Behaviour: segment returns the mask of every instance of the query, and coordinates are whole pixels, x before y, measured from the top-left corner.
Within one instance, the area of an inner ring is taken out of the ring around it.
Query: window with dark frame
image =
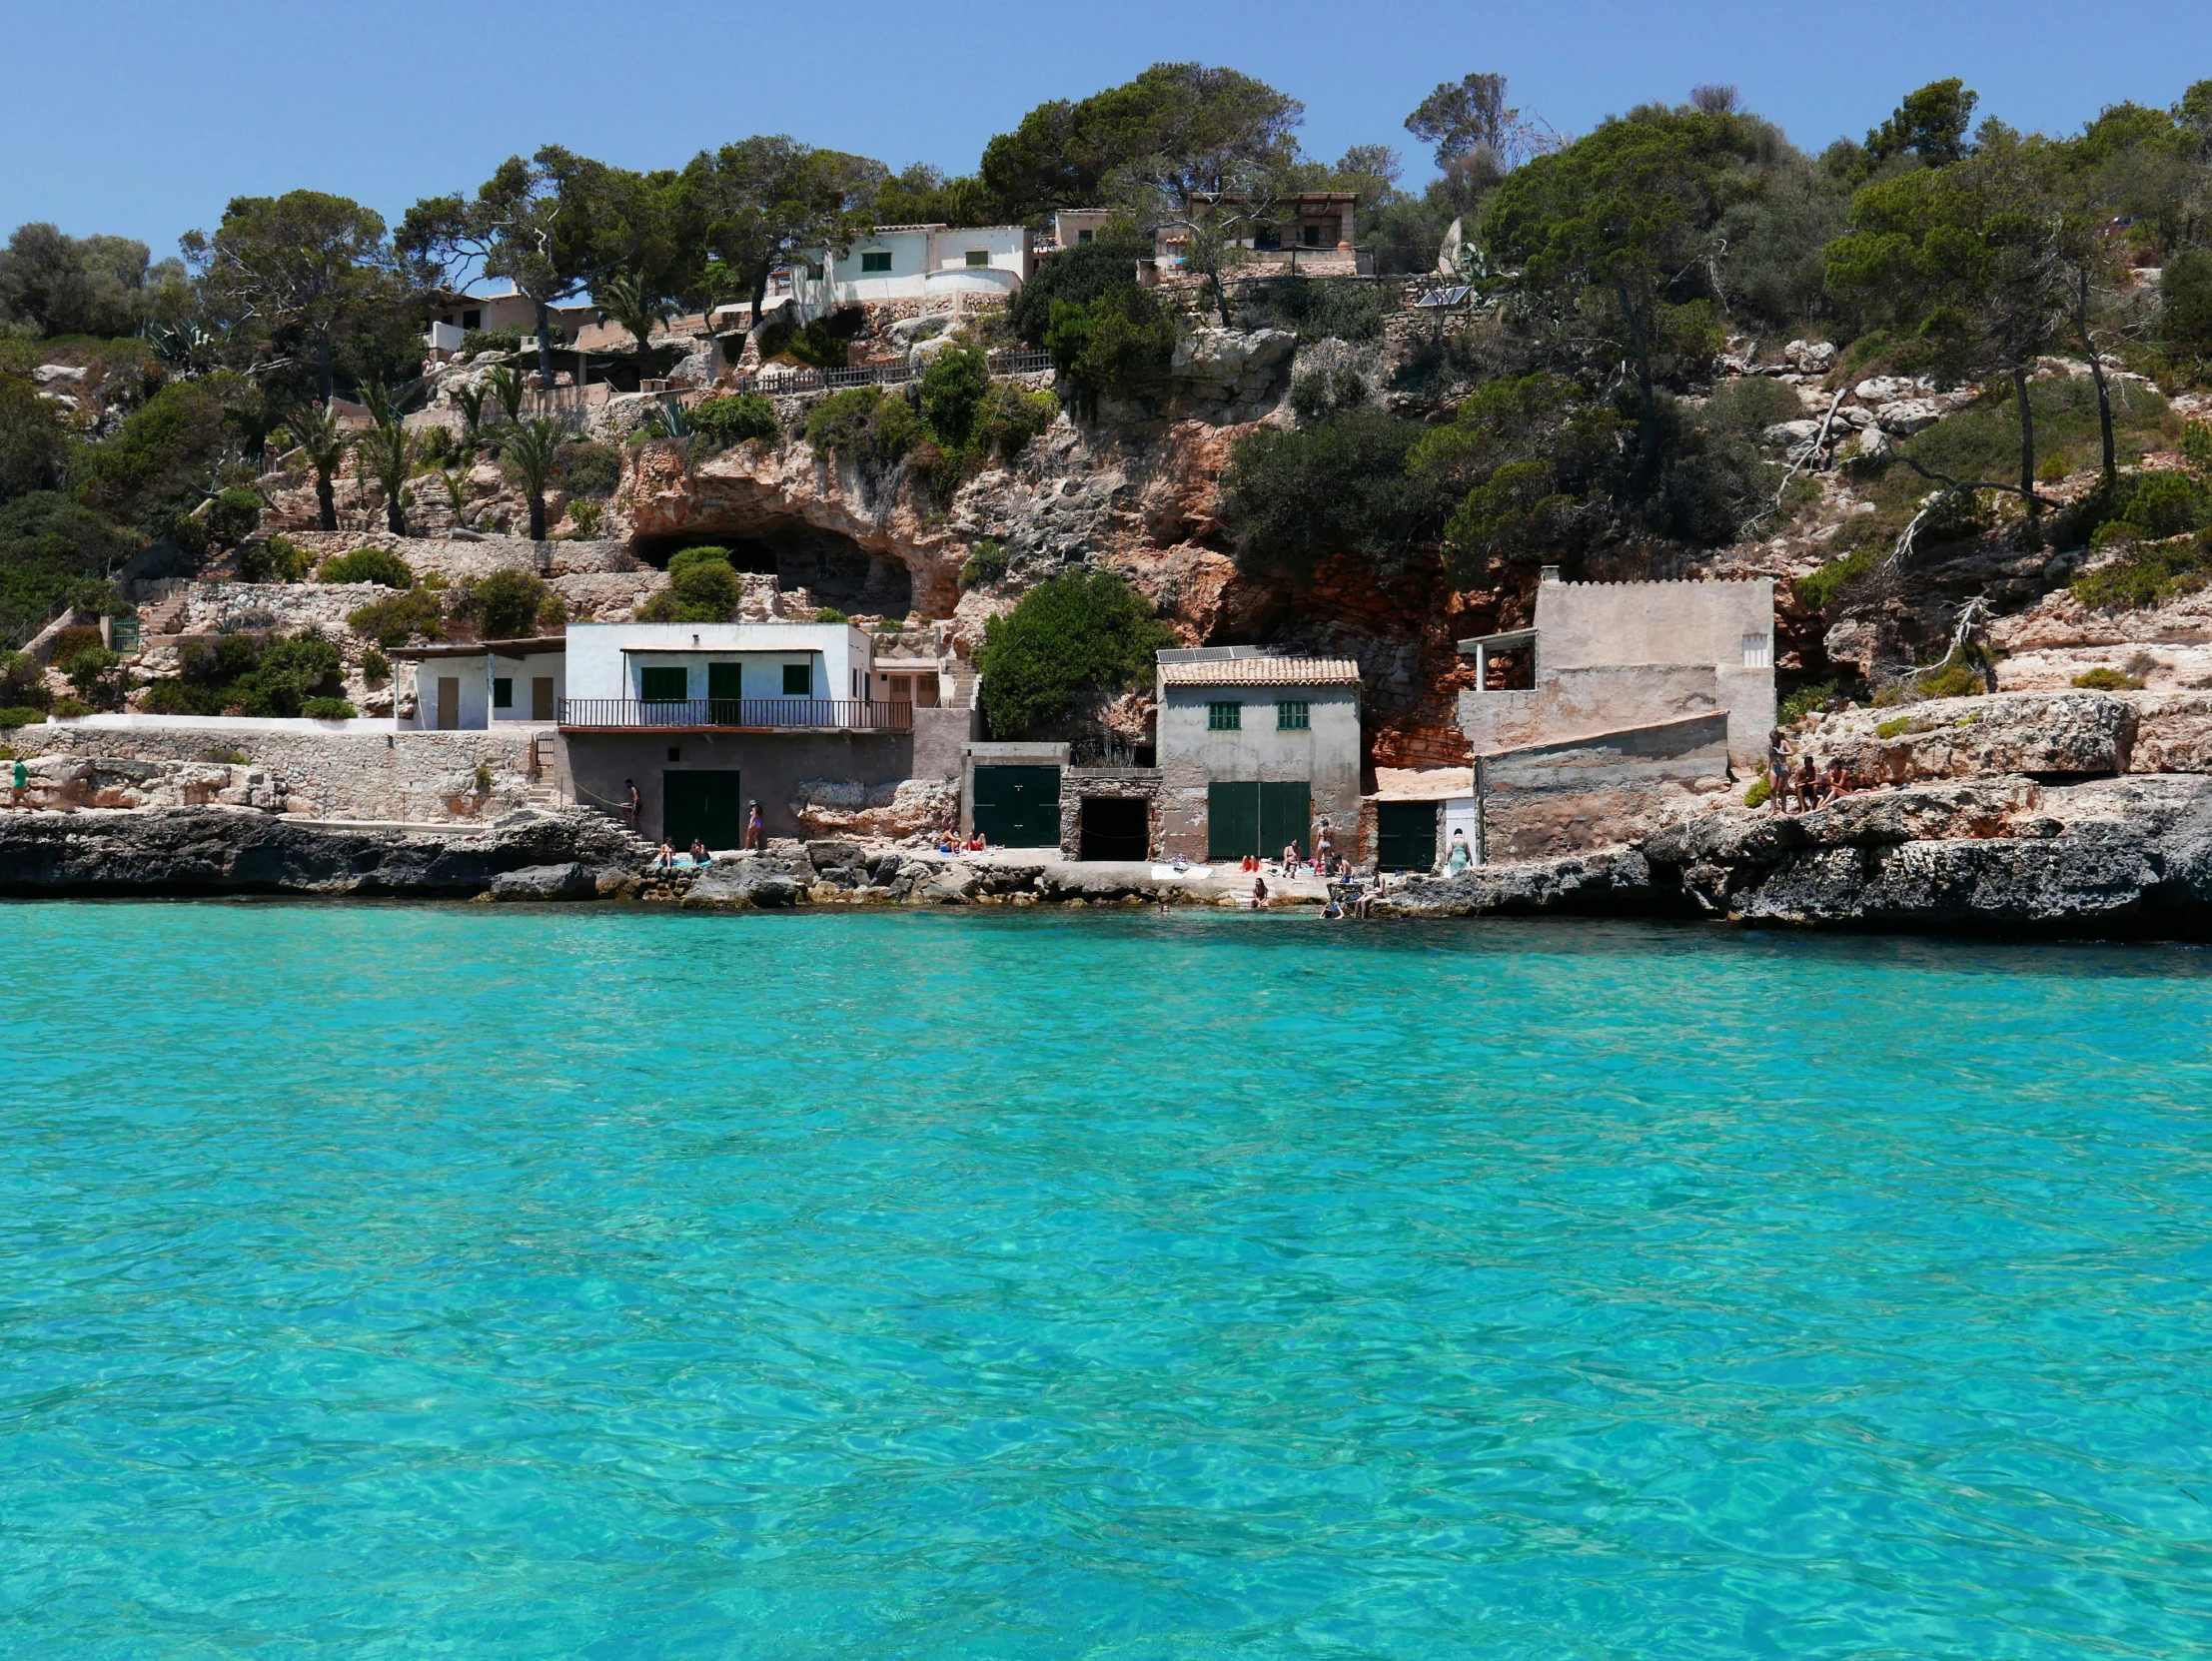
[[[973,249],[965,251],[965,264],[967,268],[974,269],[988,268],[990,261],[989,251],[985,249]]]
[[[1302,699],[1278,699],[1276,704],[1277,726],[1278,731],[1297,731],[1310,730],[1310,701]]]
[[[864,274],[887,274],[891,271],[892,257],[889,251],[870,251],[861,253],[861,269]]]
[[[495,708],[508,709],[513,707],[513,679],[506,677],[495,677],[492,682],[493,702]]]
[[[638,670],[640,700],[647,702],[670,702],[683,701],[687,696],[687,672],[682,666],[669,667],[643,667]]]
[[[784,696],[809,696],[812,690],[811,669],[810,664],[784,664],[782,668],[782,691]]]
[[[1241,730],[1241,702],[1208,702],[1207,707],[1209,731],[1232,731]]]

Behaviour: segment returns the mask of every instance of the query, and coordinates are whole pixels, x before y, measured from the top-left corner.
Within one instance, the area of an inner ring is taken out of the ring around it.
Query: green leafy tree
[[[1497,73],[1470,73],[1457,82],[1443,82],[1405,119],[1406,130],[1433,146],[1436,166],[1447,173],[1469,156],[1485,153],[1500,172],[1537,145],[1544,130],[1534,119],[1507,105],[1507,78]]]
[[[938,354],[926,365],[919,386],[919,413],[934,441],[949,449],[968,449],[974,442],[978,421],[991,387],[986,353],[977,346],[955,346]]]
[[[567,433],[560,423],[551,417],[516,423],[509,431],[502,450],[502,465],[525,493],[529,513],[529,534],[533,540],[544,540],[547,534],[546,487],[557,464],[560,447]]]
[[[77,240],[48,222],[18,226],[0,255],[0,321],[29,325],[49,336],[76,335],[121,336],[131,332],[147,318],[149,251],[146,245],[128,238],[95,236]]]
[[[758,135],[696,156],[683,172],[684,213],[699,246],[732,272],[750,296],[753,326],[757,328],[770,272],[818,249],[839,257],[874,224],[872,206],[888,175],[880,162],[843,152],[814,149],[784,135]]]
[[[1645,494],[1658,488],[1663,464],[1659,381],[1682,321],[1670,311],[1710,293],[1709,261],[1719,252],[1713,228],[1747,185],[1746,168],[1769,142],[1770,129],[1751,116],[1654,109],[1611,122],[1561,151],[1536,158],[1514,172],[1491,197],[1481,234],[1492,271],[1519,271],[1513,287],[1526,316],[1549,316],[1571,332],[1587,310],[1610,311],[1634,378],[1637,406],[1638,491]],[[1709,319],[1686,332],[1691,342],[1710,332]]]
[[[1045,343],[1057,369],[1073,384],[1085,409],[1093,414],[1101,394],[1123,397],[1141,396],[1156,388],[1170,366],[1176,338],[1173,320],[1152,293],[1133,286],[1113,289],[1082,305],[1055,301]]]
[[[480,637],[489,640],[523,638],[536,632],[543,619],[560,614],[559,597],[543,580],[528,572],[505,568],[475,583],[473,596]]]
[[[1153,617],[1150,607],[1111,571],[1086,571],[1055,577],[1030,590],[1008,614],[989,620],[977,658],[980,703],[992,733],[1008,738],[1036,732],[1069,719],[1091,695],[1149,685],[1157,651],[1174,643],[1173,632]]]
[[[277,198],[233,198],[214,234],[192,231],[181,240],[186,259],[213,303],[235,324],[263,332],[278,343],[297,336],[313,361],[321,397],[327,402],[335,393],[334,350],[339,336],[374,310],[391,305],[403,286],[382,216],[350,199],[313,191],[293,191]]]
[[[140,538],[130,534],[108,517],[57,492],[22,493],[0,505],[0,640],[19,641],[33,633],[56,605],[66,601],[85,609],[99,609],[112,595],[108,579],[140,544]]]
[[[1910,153],[1928,167],[1945,167],[1964,159],[1970,149],[1966,136],[1979,95],[1965,88],[1960,78],[1935,81],[1907,95],[1890,117],[1867,134],[1864,147],[1870,161],[1877,165],[1899,154]]]
[[[25,493],[59,488],[66,479],[73,437],[58,405],[42,396],[29,376],[0,360],[0,501]]]
[[[1136,268],[1138,260],[1152,257],[1152,240],[1138,233],[1130,220],[1117,225],[1108,225],[1093,242],[1062,250],[1039,262],[1036,273],[1015,293],[1008,306],[1008,324],[1017,338],[1032,347],[1044,347],[1055,302],[1081,307],[1108,294],[1137,287]]]
[[[159,535],[181,515],[192,511],[213,492],[221,467],[236,461],[244,445],[246,416],[258,402],[253,386],[241,376],[220,372],[196,379],[169,383],[126,418],[115,434],[83,452],[77,466],[78,492],[89,505]]]
[[[637,613],[641,621],[727,622],[742,601],[742,582],[729,561],[726,548],[700,547],[680,551],[669,560],[670,586],[650,599]]]

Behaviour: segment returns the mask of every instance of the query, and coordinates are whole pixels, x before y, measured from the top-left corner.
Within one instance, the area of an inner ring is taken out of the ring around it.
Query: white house
[[[777,700],[861,701],[871,697],[872,635],[841,622],[573,624],[567,631],[566,695],[572,707],[564,725],[600,725],[580,713],[586,704],[659,704]]]
[[[508,722],[553,724],[565,689],[565,643],[559,635],[482,643],[453,643],[395,649],[392,655],[401,689],[415,691],[415,714],[396,721],[399,728],[418,730],[481,730]]]
[[[972,295],[1005,299],[1032,274],[1030,232],[1018,226],[959,228],[931,224],[881,227],[855,241],[844,255],[821,249],[805,251],[792,267],[793,299],[800,319],[810,319],[853,304]]]

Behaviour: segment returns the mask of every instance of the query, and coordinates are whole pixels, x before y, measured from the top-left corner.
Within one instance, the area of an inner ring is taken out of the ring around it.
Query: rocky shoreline
[[[1376,917],[1398,919],[1593,916],[1722,921],[1745,925],[1878,931],[2212,940],[2212,774],[2139,774],[2054,785],[2024,774],[1922,782],[1857,794],[1797,816],[1731,806],[1681,819],[1629,846],[1442,877],[1418,877],[1374,904]],[[1136,867],[1109,868],[1012,855],[979,860],[821,840],[666,873],[650,870],[643,845],[593,812],[521,812],[482,829],[352,825],[206,805],[131,812],[20,812],[0,816],[0,896],[14,898],[271,895],[513,901],[634,900],[727,911],[841,905],[1070,907],[1235,904],[1234,885],[1161,880]]]

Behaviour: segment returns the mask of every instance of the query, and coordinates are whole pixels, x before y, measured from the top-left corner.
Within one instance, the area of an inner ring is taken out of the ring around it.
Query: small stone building
[[[1337,851],[1357,858],[1361,771],[1360,670],[1353,660],[1278,656],[1255,646],[1172,649],[1159,652],[1156,675],[1160,857],[1219,862],[1252,853],[1272,856],[1293,841],[1310,854],[1326,821]]]

